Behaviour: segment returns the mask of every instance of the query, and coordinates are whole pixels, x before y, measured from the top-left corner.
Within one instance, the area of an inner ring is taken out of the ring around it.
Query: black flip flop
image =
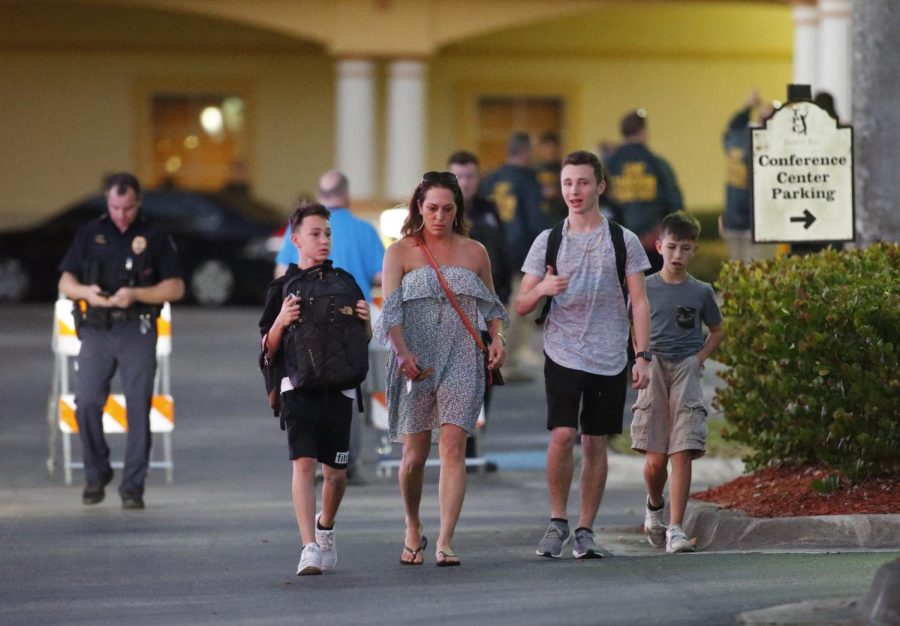
[[[416,561],[416,556],[424,550],[427,546],[428,541],[426,536],[422,536],[420,546],[415,550],[404,544],[404,552],[407,552],[411,554],[413,560],[407,561],[400,559],[400,563],[403,565],[422,565],[424,561]]]

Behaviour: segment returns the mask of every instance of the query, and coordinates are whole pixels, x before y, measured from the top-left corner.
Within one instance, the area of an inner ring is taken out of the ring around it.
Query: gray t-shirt
[[[679,361],[698,353],[705,342],[701,325],[701,321],[708,327],[721,325],[722,319],[711,285],[689,275],[685,282],[674,284],[666,283],[657,273],[646,279],[646,289],[651,311],[651,336],[650,347],[653,354],[669,361]]]
[[[556,264],[559,275],[568,275],[569,281],[568,290],[554,297],[543,334],[544,351],[556,363],[568,368],[608,376],[619,374],[627,363],[626,349],[629,327],[625,302],[618,280],[614,250],[610,235],[608,220],[604,219],[601,225],[587,234],[569,234],[567,219],[563,231],[563,236]],[[522,267],[523,272],[542,278],[546,272],[546,251],[550,230],[545,230],[534,241]],[[623,227],[626,249],[626,275],[637,274],[651,267],[636,235]]]

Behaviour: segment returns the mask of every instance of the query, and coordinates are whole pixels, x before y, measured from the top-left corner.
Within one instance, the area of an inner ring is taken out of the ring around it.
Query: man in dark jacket
[[[511,255],[510,259],[512,267],[518,272],[535,237],[547,227],[546,220],[541,208],[543,203],[543,194],[541,186],[532,167],[532,146],[530,136],[524,132],[516,132],[510,138],[507,145],[507,160],[505,164],[485,177],[481,184],[481,195],[494,202],[497,207],[505,232]]]
[[[469,236],[484,245],[490,258],[494,290],[505,307],[508,303],[511,292],[512,270],[510,264],[508,247],[503,224],[494,203],[478,195],[480,178],[479,159],[469,151],[457,151],[450,156],[447,163],[448,171],[456,175],[465,203],[464,215],[471,225]],[[478,456],[475,438],[468,438],[466,448],[466,458],[474,458]],[[492,386],[485,389],[485,415],[488,415]],[[487,471],[496,470],[496,465],[488,462]]]
[[[616,219],[638,236],[651,264],[650,274],[662,268],[662,259],[655,246],[659,233],[659,226],[664,215],[683,209],[682,196],[674,172],[668,162],[647,147],[646,114],[641,108],[627,114],[619,123],[623,142],[607,160],[608,179],[609,183],[606,196],[614,211]]]
[[[469,236],[484,245],[490,258],[495,292],[502,303],[507,306],[511,290],[512,272],[510,262],[508,245],[502,222],[495,204],[478,194],[480,179],[480,163],[475,155],[467,151],[457,151],[450,156],[447,163],[448,171],[456,175],[465,203],[464,215],[471,225]]]
[[[774,253],[775,246],[768,244],[753,244],[751,236],[751,198],[749,180],[751,164],[751,117],[753,109],[761,105],[762,101],[758,92],[754,90],[742,107],[731,119],[723,135],[723,146],[726,163],[726,179],[725,208],[719,222],[721,236],[726,242],[729,258],[733,260],[746,261],[762,258],[770,258]],[[775,109],[767,103],[759,113],[763,121],[769,118]]]
[[[543,211],[548,221],[553,225],[568,216],[568,209],[563,199],[560,182],[561,162],[562,158],[561,149],[561,141],[558,133],[550,131],[542,133],[538,143],[538,157],[536,165],[536,175],[541,186],[544,198]]]

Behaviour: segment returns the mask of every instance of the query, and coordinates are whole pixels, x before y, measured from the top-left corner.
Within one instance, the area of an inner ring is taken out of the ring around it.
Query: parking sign
[[[752,145],[753,241],[758,242],[798,243],[803,242],[844,242],[855,240],[852,126],[842,126],[823,109],[806,99],[787,103],[770,118],[764,128],[752,129]]]

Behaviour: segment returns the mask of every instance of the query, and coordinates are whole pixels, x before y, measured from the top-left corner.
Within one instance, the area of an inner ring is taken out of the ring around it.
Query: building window
[[[236,182],[241,182],[244,176],[247,140],[245,125],[245,102],[240,96],[224,93],[185,94],[181,93],[156,93],[151,96],[152,150],[151,185],[157,187],[176,186],[181,188],[201,190],[217,190]]]
[[[530,133],[535,144],[541,134],[548,131],[562,133],[564,126],[565,106],[562,98],[552,97],[508,96],[483,96],[478,99],[478,126],[479,130],[478,153],[483,170],[488,171],[502,165],[506,158],[506,143],[512,132],[523,131]]]

